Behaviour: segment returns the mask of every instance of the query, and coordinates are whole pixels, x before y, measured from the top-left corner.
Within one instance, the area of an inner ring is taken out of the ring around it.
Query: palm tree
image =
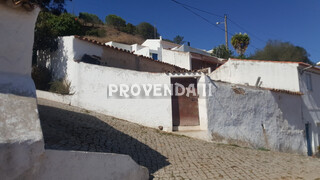
[[[250,38],[249,37],[246,33],[242,34],[243,33],[238,33],[236,34],[232,37],[231,42],[232,45],[236,51],[240,56],[242,59],[244,56],[244,54],[250,42]]]

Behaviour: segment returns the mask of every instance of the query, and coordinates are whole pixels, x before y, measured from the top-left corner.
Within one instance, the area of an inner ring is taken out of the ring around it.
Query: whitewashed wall
[[[216,70],[211,73],[210,76],[213,80],[218,80],[231,83],[238,84],[247,84],[251,86],[255,86],[257,81],[258,77],[261,77],[261,83],[260,87],[269,88],[279,89],[291,91],[298,92],[300,91],[299,84],[297,66],[298,68],[298,63],[286,63],[266,61],[255,61],[245,60],[229,59],[225,64],[221,66]]]
[[[172,131],[172,119],[171,98],[161,98],[157,99],[151,98],[139,98],[125,99],[127,98],[120,99],[108,98],[107,89],[109,84],[169,84],[170,82],[170,77],[164,74],[141,72],[100,66],[83,63],[74,63],[73,67],[68,72],[68,74],[73,74],[69,80],[70,81],[75,93],[73,96],[71,104],[108,115],[127,120],[132,122],[151,127],[158,128],[158,126],[163,126],[164,130],[168,131]]]
[[[175,51],[164,49],[162,51],[162,61],[171,64],[176,65],[176,66],[190,70],[191,70],[191,57],[189,52],[183,52]]]
[[[302,120],[302,114],[301,107],[302,101],[301,96],[278,93],[260,89],[241,86],[237,86],[227,83],[215,82],[208,78],[207,82],[211,84],[211,88],[208,87],[208,94],[211,91],[212,96],[208,97],[208,129],[212,136],[214,141],[225,142],[258,148],[262,147],[273,150],[303,154],[307,155],[307,148],[304,129],[306,129]],[[236,91],[241,93],[236,93]],[[264,133],[263,126],[265,130]]]
[[[132,45],[132,51],[134,51],[134,54],[141,55],[147,57],[151,57],[150,55],[150,51],[149,47],[142,46],[137,44],[133,44],[135,45]]]
[[[111,41],[104,44],[107,45],[119,48],[125,50],[132,52],[132,46],[127,44],[119,43]]]
[[[303,102],[302,104],[303,112],[303,120],[307,123],[309,123],[310,129],[311,131],[310,136],[312,140],[312,149],[313,153],[317,152],[318,148],[316,147],[320,146],[320,74],[309,72],[311,71],[305,71],[299,76],[300,82],[300,87],[301,91],[303,94],[302,98]],[[306,82],[306,76],[308,73],[311,77],[312,90],[311,91],[307,89]]]
[[[59,51],[46,55],[43,54],[39,59],[39,63],[48,61],[47,66],[51,68],[56,79],[61,79],[65,78],[68,82],[71,82],[71,91],[76,94],[70,97],[63,98],[62,102],[71,101],[71,104],[77,106],[99,112],[146,126],[158,128],[158,126],[163,126],[165,131],[172,131],[172,115],[171,98],[169,97],[154,99],[108,99],[107,94],[107,85],[112,83],[117,84],[130,84],[134,83],[141,84],[170,84],[170,78],[173,76],[163,73],[151,73],[134,71],[108,67],[92,65],[84,63],[78,63],[73,60],[75,59],[79,59],[85,54],[101,56],[103,50],[101,46],[88,44],[71,36],[61,38],[59,44]],[[204,111],[206,101],[199,100],[199,111]],[[200,114],[202,129],[205,129],[206,119]],[[178,77],[193,77],[194,75],[182,74]],[[52,97],[48,94],[48,98]],[[184,57],[189,59],[189,56]]]
[[[1,179],[21,179],[22,175],[27,171],[37,171],[40,165],[39,161],[42,153],[44,152],[43,139],[37,108],[37,104],[35,96],[35,87],[31,77],[32,52],[35,22],[39,11],[37,8],[29,12],[22,8],[12,8],[4,1],[0,1],[0,37],[1,41],[0,46],[0,163],[0,173]]]
[[[103,47],[95,44],[84,41],[78,39],[73,36],[66,36],[64,37],[59,37],[58,50],[55,52],[50,53],[42,51],[43,52],[38,52],[38,64],[44,65],[45,64],[48,68],[52,70],[53,75],[55,80],[56,79],[69,78],[67,72],[68,72],[69,68],[72,68],[74,64],[74,60],[80,60],[84,54],[93,55],[97,56],[102,57],[103,51]],[[70,76],[74,76],[74,74],[69,74]]]
[[[52,70],[55,77],[58,78],[64,78],[71,83],[71,90],[74,94],[71,99],[71,104],[77,106],[133,122],[143,125],[156,128],[162,125],[165,131],[172,131],[172,119],[171,98],[162,98],[154,99],[150,98],[143,99],[139,98],[131,99],[116,99],[108,98],[107,90],[109,84],[131,84],[135,83],[140,84],[170,84],[170,77],[163,73],[149,73],[95,65],[75,62],[74,59],[80,59],[85,54],[101,56],[103,50],[101,46],[93,45],[86,43],[71,36],[61,38],[59,44],[59,51],[50,55],[52,61],[48,65]],[[39,60],[43,62],[49,56],[42,56]]]

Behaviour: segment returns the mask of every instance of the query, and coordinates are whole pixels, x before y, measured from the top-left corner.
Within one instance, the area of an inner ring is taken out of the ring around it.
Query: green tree
[[[158,38],[159,36],[158,32],[157,34],[157,29],[149,23],[145,22],[144,22],[140,23],[140,24],[136,26],[136,34],[142,35],[141,36],[145,39],[149,39]]]
[[[257,50],[254,54],[249,57],[251,59],[263,60],[284,61],[288,61],[303,62],[312,64],[312,63],[309,58],[309,55],[305,49],[301,47],[297,46],[294,45],[288,42],[283,42],[276,40],[269,40],[266,44],[264,48],[261,50]]]
[[[214,48],[213,49],[213,50],[211,54],[211,55],[216,57],[221,58],[227,59],[232,57],[233,56],[233,52],[229,49],[228,50],[224,44],[222,44]]]
[[[103,23],[99,18],[97,15],[84,12],[80,12],[82,13],[79,13],[79,19],[81,19],[86,23],[99,24],[103,24]]]
[[[62,15],[57,16],[49,12],[40,12],[40,13],[37,20],[35,28],[35,33],[34,50],[46,50],[55,51],[57,48],[57,36],[78,35],[82,35],[81,26],[81,24],[77,21],[76,17],[70,14],[66,13],[60,14]]]
[[[111,15],[106,16],[105,20],[107,25],[109,25],[113,26],[119,30],[120,30],[126,27],[126,21],[120,17],[116,15],[111,14]]]
[[[136,30],[136,28],[133,24],[129,23],[128,22],[124,30],[124,32],[125,32],[129,34],[134,34]]]
[[[60,15],[61,13],[65,13],[66,11],[65,6],[64,8],[66,0],[30,0],[30,2],[37,4],[41,7],[42,11],[49,12],[50,12],[56,15]]]
[[[174,37],[173,42],[177,44],[184,44],[185,43],[184,38],[183,36],[177,35],[178,36]]]
[[[234,48],[236,51],[240,56],[240,58],[244,58],[244,54],[250,42],[250,38],[249,37],[246,33],[242,34],[243,33],[238,33],[234,35],[231,39],[231,43]]]

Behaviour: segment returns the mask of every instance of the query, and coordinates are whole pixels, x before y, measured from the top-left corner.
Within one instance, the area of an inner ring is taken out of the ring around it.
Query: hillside
[[[138,43],[136,44],[141,44],[146,40],[139,35],[136,35],[128,34],[124,32],[122,32],[116,29],[111,26],[103,25],[102,25],[97,29],[102,29],[106,31],[105,35],[104,37],[90,36],[84,36],[86,37],[104,43],[111,41],[128,44],[133,44]]]

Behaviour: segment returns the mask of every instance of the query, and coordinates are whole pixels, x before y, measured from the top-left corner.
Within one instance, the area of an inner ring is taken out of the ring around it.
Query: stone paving
[[[186,137],[160,131],[155,129],[149,128],[101,114],[70,106],[46,100],[38,99],[39,111],[46,149],[56,149],[86,151],[128,154],[139,164],[148,168],[150,174],[150,178],[159,179],[315,179],[320,178],[320,159],[290,154],[275,152],[257,150],[229,145],[211,143]]]

